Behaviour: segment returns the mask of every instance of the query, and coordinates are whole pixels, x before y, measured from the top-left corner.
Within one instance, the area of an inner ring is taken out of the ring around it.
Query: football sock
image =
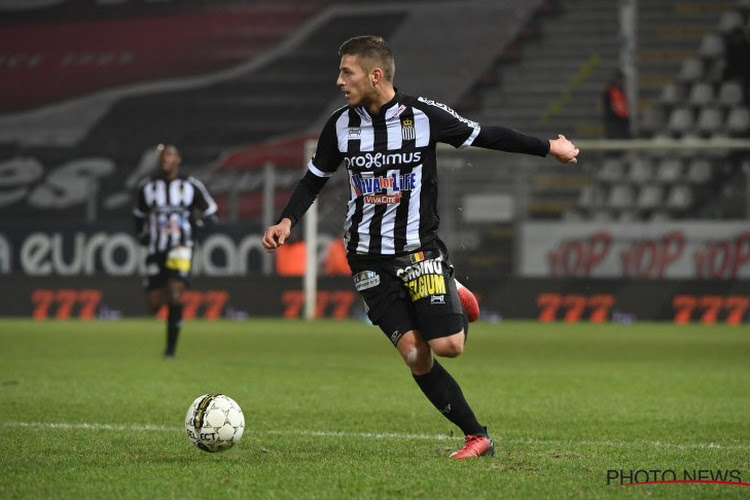
[[[165,353],[167,355],[174,355],[175,353],[177,341],[180,331],[182,320],[183,308],[182,304],[169,304],[168,307],[167,330],[167,341]]]
[[[459,427],[466,435],[487,436],[486,429],[480,425],[471,409],[466,401],[458,384],[452,376],[435,360],[431,371],[423,375],[413,375],[417,384],[428,399],[445,417]]]

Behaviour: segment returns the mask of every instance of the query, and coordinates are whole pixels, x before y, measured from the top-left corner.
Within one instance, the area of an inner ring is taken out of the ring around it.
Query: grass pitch
[[[473,324],[466,352],[458,359],[441,361],[458,380],[478,416],[496,438],[499,456],[468,461],[448,460],[447,455],[462,444],[462,436],[425,399],[385,337],[375,328],[358,322],[258,320],[242,322],[186,322],[175,361],[162,360],[164,323],[154,320],[40,322],[6,319],[0,322],[0,394],[3,402],[0,417],[0,498],[572,498],[748,498],[750,487],[725,484],[664,484],[620,486],[618,480],[607,481],[609,471],[672,470],[681,480],[685,471],[734,472],[733,480],[750,483],[750,330],[719,326],[548,324],[513,322]],[[239,402],[246,415],[246,431],[241,443],[223,454],[207,454],[190,445],[183,428],[184,413],[195,397],[208,392],[224,392]]]

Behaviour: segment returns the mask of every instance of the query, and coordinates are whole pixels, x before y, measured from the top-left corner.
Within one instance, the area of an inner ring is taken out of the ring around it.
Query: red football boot
[[[455,280],[462,307],[466,311],[468,322],[474,322],[480,317],[480,310],[478,302],[474,294],[457,280]]]
[[[491,438],[487,436],[482,436],[466,435],[464,446],[461,449],[454,452],[450,455],[450,458],[463,459],[485,456],[494,456],[495,452],[494,444]]]

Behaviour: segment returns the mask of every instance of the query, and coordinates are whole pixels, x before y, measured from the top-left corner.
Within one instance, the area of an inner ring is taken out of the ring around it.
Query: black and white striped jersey
[[[147,232],[147,241],[143,242],[147,246],[149,254],[166,251],[177,246],[193,247],[194,243],[194,229],[191,215],[202,217],[214,215],[217,211],[217,205],[202,182],[191,176],[179,175],[174,180],[168,181],[157,174],[143,181],[138,190],[137,200],[133,212],[139,231]]]
[[[478,123],[464,118],[446,105],[421,97],[410,96],[397,92],[393,100],[383,106],[377,115],[372,115],[363,108],[344,107],[333,113],[322,130],[315,155],[308,164],[309,172],[320,178],[329,178],[343,163],[349,176],[349,197],[345,228],[345,242],[349,253],[390,256],[411,252],[434,240],[438,231],[436,144],[442,142],[458,148],[476,145],[496,149],[546,154],[549,146],[538,139],[504,128],[492,127],[493,133],[484,133],[479,145],[477,139],[483,130]]]

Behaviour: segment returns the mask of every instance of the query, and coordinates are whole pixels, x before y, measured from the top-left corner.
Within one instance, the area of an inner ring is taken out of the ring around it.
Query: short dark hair
[[[368,35],[363,36],[356,36],[345,41],[340,47],[338,52],[339,56],[348,55],[356,55],[363,59],[368,60],[378,66],[383,70],[385,81],[392,82],[395,75],[395,61],[394,56],[390,48],[384,39],[380,36]],[[372,69],[366,67],[363,65],[367,70]]]

